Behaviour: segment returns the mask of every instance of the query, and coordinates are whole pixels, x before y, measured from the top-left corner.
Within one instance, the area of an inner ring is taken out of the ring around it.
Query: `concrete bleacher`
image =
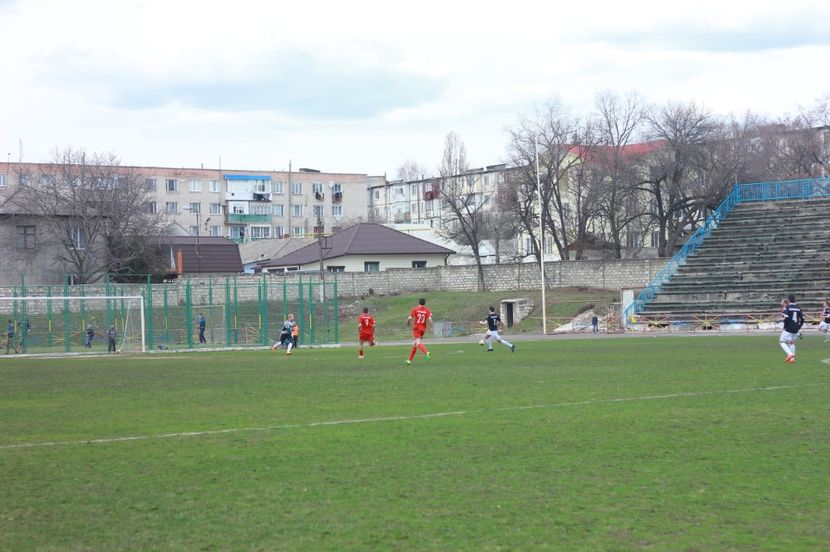
[[[813,314],[819,310],[824,299],[830,295],[830,198],[741,203],[732,210],[704,242],[642,311],[646,317],[657,318],[663,316],[674,319],[695,315],[745,315],[750,317],[777,314],[780,310],[780,300],[790,293],[794,293],[805,314]]]

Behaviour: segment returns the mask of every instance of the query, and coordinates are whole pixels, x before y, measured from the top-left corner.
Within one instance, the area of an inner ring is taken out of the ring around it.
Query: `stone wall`
[[[395,292],[444,291],[478,291],[477,267],[473,266],[442,266],[415,270],[404,269],[373,273],[342,273],[338,275],[338,291],[340,296],[357,296],[371,293],[386,294]],[[608,289],[642,289],[665,264],[665,259],[638,259],[634,260],[603,260],[550,262],[545,264],[545,277],[547,288],[570,287],[586,287]],[[489,291],[534,290],[541,288],[540,270],[538,264],[514,263],[514,264],[484,265],[485,280]]]
[[[422,269],[397,269],[372,273],[339,273],[337,277],[338,295],[342,297],[353,297],[372,294],[413,293],[435,291],[477,291],[477,270],[475,266],[442,266]],[[635,260],[601,260],[550,262],[545,264],[545,277],[548,289],[563,287],[585,287],[607,289],[642,289],[663,266],[665,259],[639,259]],[[269,297],[281,301],[283,281],[289,284],[286,294],[287,300],[296,301],[299,281],[309,282],[315,275],[289,273],[284,274],[224,276],[190,276],[191,296],[194,307],[208,304],[212,290],[213,304],[224,304],[226,299],[225,284],[236,282],[235,292],[230,295],[240,302],[258,301],[259,283],[265,278],[269,285]],[[538,290],[541,286],[539,265],[526,263],[485,265],[484,272],[488,291]],[[169,284],[154,284],[153,289],[153,305],[183,305],[186,297],[185,279]],[[146,293],[146,284],[112,284],[111,292],[128,295],[141,295]],[[107,294],[105,284],[70,287],[70,294],[90,296]],[[27,296],[47,295],[58,296],[63,294],[63,286],[26,286]],[[10,287],[0,287],[0,297],[9,297],[19,292]],[[333,282],[333,275],[326,274],[328,283]]]

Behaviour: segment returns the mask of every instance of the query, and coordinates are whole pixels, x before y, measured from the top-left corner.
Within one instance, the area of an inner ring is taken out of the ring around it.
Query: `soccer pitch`
[[[410,367],[403,364],[409,347],[380,345],[358,361],[355,348],[298,350],[293,357],[267,351],[199,353],[45,359],[0,358],[0,550],[516,550],[539,549],[626,550],[802,550],[829,549],[830,534],[830,345],[814,334],[798,342],[798,364],[785,365],[775,336],[643,337],[518,341],[515,354],[500,345],[487,354],[474,337],[464,344],[429,344],[431,361],[418,354]]]

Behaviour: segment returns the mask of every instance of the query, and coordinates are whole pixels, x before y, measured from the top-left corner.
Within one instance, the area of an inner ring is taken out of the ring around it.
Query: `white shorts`
[[[821,332],[826,332],[830,331],[830,323],[828,323],[824,321],[821,321],[817,329]]]
[[[798,338],[798,334],[796,333],[791,333],[783,330],[780,336],[780,342],[786,342],[784,343],[795,342]]]
[[[500,336],[498,331],[496,330],[487,330],[486,335],[487,339],[491,339],[500,340]]]

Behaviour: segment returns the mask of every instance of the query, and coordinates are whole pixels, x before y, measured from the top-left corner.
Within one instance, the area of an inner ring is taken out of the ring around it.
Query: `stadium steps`
[[[646,304],[643,314],[651,317],[725,316],[741,314],[762,316],[777,313],[780,309],[780,299],[793,292],[807,314],[817,312],[823,300],[830,295],[830,225],[827,221],[830,213],[830,199],[819,199],[748,203],[740,204],[728,215],[662,289],[652,302]]]

